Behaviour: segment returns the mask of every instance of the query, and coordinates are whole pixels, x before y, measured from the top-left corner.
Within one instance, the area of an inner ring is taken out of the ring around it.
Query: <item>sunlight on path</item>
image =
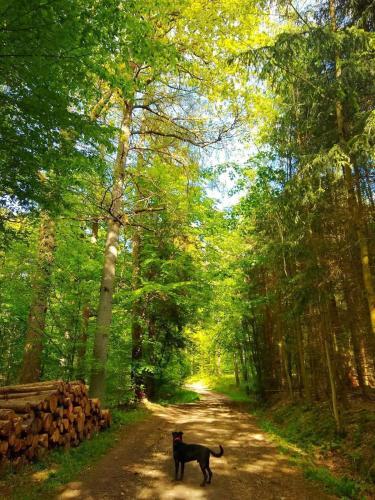
[[[190,390],[197,392],[201,394],[206,394],[209,392],[210,392],[208,388],[203,382],[199,381],[197,382],[192,383],[188,384],[185,384],[185,387]]]

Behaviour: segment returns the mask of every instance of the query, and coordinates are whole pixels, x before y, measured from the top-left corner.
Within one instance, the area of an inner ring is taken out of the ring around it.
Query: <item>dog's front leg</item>
[[[185,463],[183,462],[181,462],[181,476],[180,478],[182,482],[184,474],[184,469]]]
[[[179,460],[177,459],[175,459],[175,479],[177,482],[178,478],[179,462]]]

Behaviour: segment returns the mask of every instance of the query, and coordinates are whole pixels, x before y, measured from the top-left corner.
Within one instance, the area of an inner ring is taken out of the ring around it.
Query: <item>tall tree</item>
[[[42,359],[43,343],[45,327],[46,313],[48,305],[51,277],[51,269],[53,261],[55,242],[55,222],[46,214],[42,214],[41,218],[39,239],[38,240],[38,253],[36,267],[32,283],[32,296],[27,326],[22,369],[20,376],[20,383],[28,383],[40,380]]]

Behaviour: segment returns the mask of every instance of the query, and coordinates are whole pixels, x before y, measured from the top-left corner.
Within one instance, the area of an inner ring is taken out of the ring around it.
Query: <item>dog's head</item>
[[[179,432],[176,431],[172,432],[173,443],[180,442],[182,442],[182,438],[183,432]]]

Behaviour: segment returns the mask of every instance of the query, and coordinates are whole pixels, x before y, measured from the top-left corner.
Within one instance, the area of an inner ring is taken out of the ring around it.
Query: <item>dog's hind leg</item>
[[[178,478],[179,462],[176,458],[175,460],[175,479],[177,482]]]
[[[203,476],[203,483],[202,481],[201,486],[205,486],[205,485],[207,481],[207,479],[206,466],[201,464],[200,465]]]
[[[206,468],[208,472],[209,477],[208,482],[209,485],[211,483],[212,475],[213,475],[211,470],[208,464],[207,467],[208,468]]]
[[[209,484],[211,483],[212,473],[212,472],[209,465],[210,460],[210,456],[208,454],[207,460],[205,466],[206,471],[207,469],[208,475],[208,479],[207,483]]]

